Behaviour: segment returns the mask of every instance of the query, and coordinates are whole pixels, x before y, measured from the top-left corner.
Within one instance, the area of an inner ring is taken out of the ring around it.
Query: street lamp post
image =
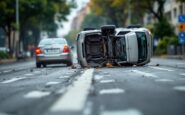
[[[19,0],[16,0],[16,28],[17,26],[16,31],[16,40],[15,44],[17,45],[15,45],[16,51],[16,55],[18,51],[19,53],[20,49],[20,40],[19,36],[20,34],[19,29],[20,31],[19,18]]]
[[[130,3],[131,5],[131,0],[129,0],[128,3],[128,25],[132,24],[131,23],[131,17],[132,19],[131,14],[131,7]]]

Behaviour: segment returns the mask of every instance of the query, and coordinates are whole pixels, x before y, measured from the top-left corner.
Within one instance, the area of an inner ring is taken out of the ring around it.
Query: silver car
[[[63,38],[46,38],[41,40],[38,46],[35,50],[36,56],[36,67],[39,68],[43,65],[43,67],[46,67],[47,64],[55,64],[62,63],[67,64],[67,66],[73,65],[72,64],[72,55],[71,50],[68,44],[67,45],[67,41]]]

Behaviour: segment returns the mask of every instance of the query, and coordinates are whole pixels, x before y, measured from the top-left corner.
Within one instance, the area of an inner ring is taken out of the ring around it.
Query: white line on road
[[[1,113],[0,114],[1,115],[9,115],[11,114]]]
[[[103,78],[103,76],[99,75],[95,75],[94,78],[95,80],[99,80]]]
[[[24,95],[24,98],[40,98],[50,95],[50,92],[46,92],[38,91],[30,91],[32,92],[28,92],[28,93]]]
[[[35,71],[32,73],[37,74],[41,73],[41,71]]]
[[[68,78],[71,76],[60,76],[59,79]]]
[[[126,110],[114,111],[104,111],[100,114],[103,115],[143,115],[139,110],[135,109],[130,109]]]
[[[175,80],[167,79],[157,79],[154,81],[159,82],[173,82]]]
[[[32,76],[34,74],[28,73],[23,75],[27,76]]]
[[[12,71],[13,70],[6,70],[2,72],[7,73],[8,73]]]
[[[118,88],[114,88],[116,89],[106,89],[100,90],[99,94],[101,95],[106,94],[118,94],[126,92],[125,91],[125,90]]]
[[[61,82],[47,82],[46,85],[56,85],[60,83]]]
[[[7,80],[6,80],[2,82],[1,83],[5,84],[14,82],[20,80],[25,79],[27,77],[23,77],[21,78],[14,78]]]
[[[112,79],[111,79],[109,80],[101,80],[100,83],[112,83],[116,81]]]
[[[131,71],[142,75],[146,77],[158,78],[159,77],[153,74],[141,71],[137,70],[133,70]]]
[[[89,101],[88,101],[86,106],[83,112],[83,115],[91,115],[92,111],[92,109],[93,103]]]
[[[176,86],[172,89],[179,91],[184,91],[185,93],[185,86]]]
[[[185,76],[185,73],[181,73],[180,75]]]
[[[151,68],[159,70],[168,71],[173,71],[175,70],[165,68],[157,67],[149,67]]]
[[[51,112],[55,112],[70,111],[79,111],[83,110],[85,103],[87,97],[91,86],[92,80],[94,69],[89,69],[85,71],[77,80],[77,81],[74,82],[73,86],[69,87],[68,91],[58,99],[50,109]]]

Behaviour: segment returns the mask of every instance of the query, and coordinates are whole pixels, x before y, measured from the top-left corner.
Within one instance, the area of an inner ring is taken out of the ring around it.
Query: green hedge
[[[167,54],[167,47],[168,45],[172,45],[177,46],[178,44],[178,38],[175,36],[171,36],[173,37],[165,37],[159,41],[159,43],[155,51],[155,55],[160,55]]]
[[[10,57],[8,53],[0,51],[0,59],[8,59]]]

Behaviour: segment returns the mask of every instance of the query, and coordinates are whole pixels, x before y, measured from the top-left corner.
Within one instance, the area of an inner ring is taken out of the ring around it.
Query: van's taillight
[[[35,51],[36,54],[42,54],[42,52],[40,48],[36,48]]]
[[[64,45],[63,53],[64,52],[65,53],[69,53],[70,51],[70,49],[68,45]]]

